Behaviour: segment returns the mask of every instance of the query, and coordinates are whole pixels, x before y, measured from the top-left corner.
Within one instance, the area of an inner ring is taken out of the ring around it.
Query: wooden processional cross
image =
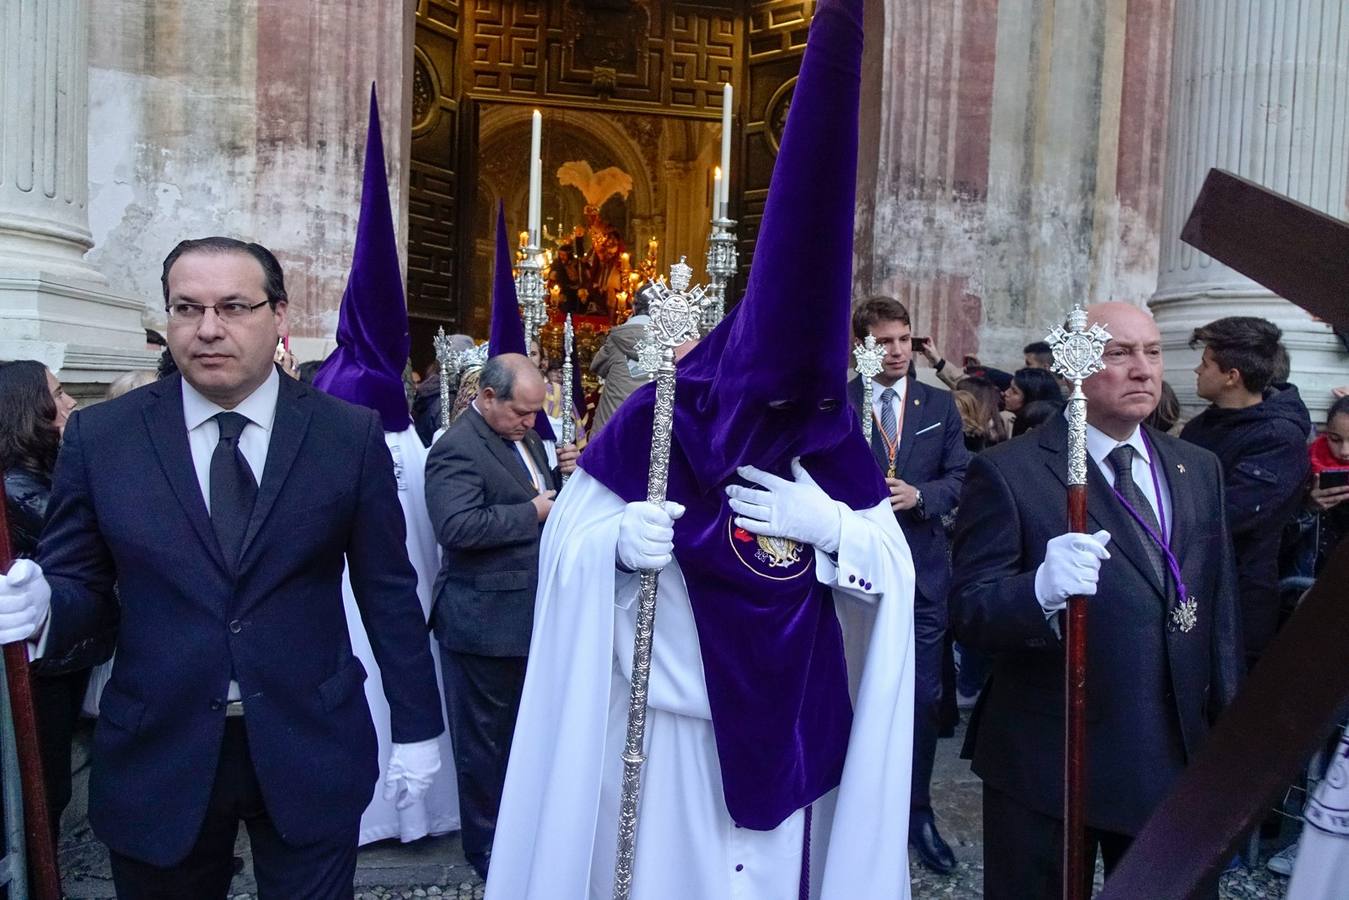
[[[1207,739],[1206,744],[1149,820],[1108,882],[1098,900],[1182,900],[1229,862],[1244,836],[1260,822],[1333,721],[1349,693],[1349,604],[1343,596],[1343,585],[1349,584],[1349,543],[1342,541],[1306,598],[1267,650]],[[1216,168],[1210,172],[1181,236],[1182,240],[1336,327],[1349,330],[1349,224]]]

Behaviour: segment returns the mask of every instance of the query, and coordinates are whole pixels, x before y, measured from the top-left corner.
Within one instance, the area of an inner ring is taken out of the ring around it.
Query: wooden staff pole
[[[26,844],[33,900],[61,900],[59,873],[46,798],[26,641],[17,641],[3,645],[4,662],[11,707],[22,788]],[[0,469],[0,572],[8,573],[13,561],[2,469]]]

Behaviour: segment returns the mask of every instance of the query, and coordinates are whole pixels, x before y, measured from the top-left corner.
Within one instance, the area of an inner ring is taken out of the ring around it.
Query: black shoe
[[[467,860],[479,877],[485,882],[487,879],[491,855],[491,850],[483,852],[470,852],[465,854]]]
[[[952,850],[938,832],[932,812],[928,810],[914,813],[911,817],[909,843],[916,850],[919,860],[928,868],[940,875],[948,875],[955,871],[957,864]]]

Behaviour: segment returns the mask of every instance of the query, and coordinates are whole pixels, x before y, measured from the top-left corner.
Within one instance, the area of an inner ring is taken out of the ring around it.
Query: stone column
[[[1349,13],[1341,0],[1316,0],[1295,4],[1279,0],[1190,0],[1176,4],[1168,152],[1157,290],[1150,303],[1163,334],[1168,378],[1190,416],[1203,406],[1195,393],[1192,370],[1200,353],[1187,347],[1192,328],[1227,315],[1263,316],[1281,326],[1292,361],[1292,375],[1317,422],[1331,401],[1329,387],[1349,383],[1349,359],[1327,326],[1250,280],[1178,240],[1180,232],[1210,166],[1224,168],[1341,219],[1349,218],[1347,187],[1349,175]]]
[[[143,302],[110,294],[106,279],[82,257],[92,245],[88,225],[87,45],[89,24],[86,0],[0,0],[0,191],[0,359],[35,358],[42,360],[79,394],[92,395],[122,370],[154,366],[155,354],[146,352],[141,316]]]

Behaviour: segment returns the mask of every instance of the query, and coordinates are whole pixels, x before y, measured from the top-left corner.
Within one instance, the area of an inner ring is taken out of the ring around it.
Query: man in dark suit
[[[425,481],[428,509],[443,556],[433,600],[432,623],[441,648],[447,710],[459,789],[463,847],[470,863],[485,879],[524,678],[533,621],[539,540],[542,527],[552,507],[558,475],[575,471],[575,448],[558,448],[559,472],[550,472],[544,447],[532,426],[546,398],[546,385],[534,364],[522,354],[505,353],[489,358],[481,369],[477,399],[431,448]]]
[[[359,820],[378,778],[376,737],[363,691],[365,671],[351,652],[341,590],[344,561],[379,665],[392,714],[394,748],[385,791],[409,796],[425,790],[440,761],[435,739],[442,729],[432,658],[404,544],[404,522],[378,415],[314,391],[279,373],[271,358],[287,318],[281,266],[266,248],[222,237],[180,243],[164,262],[169,347],[181,374],[75,414],[67,426],[37,566],[0,582],[0,619],[19,602],[40,625],[39,652],[59,656],[116,628],[116,666],[104,692],[94,746],[89,808],[93,830],[110,848],[114,883],[121,898],[224,898],[233,873],[232,855],[239,819],[248,825],[260,897],[351,897]]]
[[[1092,596],[1088,629],[1087,808],[1089,853],[1101,851],[1108,876],[1132,839],[1202,743],[1210,724],[1236,691],[1241,649],[1234,564],[1217,459],[1213,454],[1141,424],[1161,398],[1162,356],[1159,331],[1146,310],[1111,302],[1090,308],[1091,321],[1103,324],[1114,337],[1105,347],[1104,369],[1086,380],[1089,534],[1066,533],[1067,423],[1063,416],[976,457],[969,466],[955,531],[951,601],[952,626],[958,640],[994,654],[992,674],[975,710],[965,748],[984,784],[985,898],[1052,897],[1061,894],[1064,713],[1064,655],[1059,614],[1071,595]]]
[[[942,688],[942,663],[945,650],[950,567],[942,516],[956,507],[970,454],[964,444],[962,422],[950,393],[918,382],[912,375],[912,335],[908,310],[894,298],[876,297],[864,302],[853,311],[852,329],[859,343],[870,333],[885,351],[882,372],[873,378],[872,410],[861,411],[864,393],[860,376],[850,383],[849,396],[855,411],[872,417],[872,449],[889,487],[892,508],[911,549],[916,573],[915,610],[916,695],[914,709],[914,743],[909,839],[923,864],[944,875],[955,869],[955,856],[938,831],[931,804],[930,785],[938,737]]]

